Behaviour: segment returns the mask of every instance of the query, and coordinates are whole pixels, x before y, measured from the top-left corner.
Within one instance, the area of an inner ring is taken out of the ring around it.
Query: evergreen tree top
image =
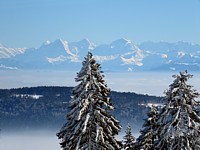
[[[172,75],[175,79],[173,83],[169,86],[169,88],[166,92],[166,97],[165,95],[166,103],[159,114],[159,117],[157,123],[159,126],[156,131],[158,135],[158,139],[159,139],[156,144],[156,148],[161,149],[172,149],[177,150],[181,149],[188,150],[199,149],[200,147],[200,140],[199,142],[200,134],[199,128],[200,124],[200,118],[198,114],[197,108],[200,104],[195,100],[199,95],[199,94],[196,90],[192,89],[192,86],[188,84],[187,83],[188,80],[194,76],[190,74],[189,75],[187,71],[182,71],[184,72],[181,72],[177,75]]]
[[[147,114],[148,117],[151,117],[156,115],[157,113],[158,115],[158,111],[156,106],[155,105],[151,105],[150,108],[149,112]]]
[[[182,71],[184,72],[181,72],[177,75],[175,75],[171,76],[175,78],[174,82],[170,85],[168,90],[166,92],[165,90],[166,97],[164,98],[168,101],[173,101],[179,99],[180,99],[179,102],[183,102],[188,103],[193,105],[191,106],[198,105],[198,102],[194,100],[199,96],[199,93],[194,89],[191,88],[194,87],[188,84],[187,83],[188,80],[194,76],[190,74],[189,75],[187,71]]]
[[[126,132],[125,130],[126,136],[125,134],[124,139],[128,139],[126,138],[130,136],[133,137],[134,141],[136,139],[132,136],[132,132],[131,129],[132,131],[130,124],[128,124],[127,127]]]
[[[59,139],[62,139],[61,145],[64,150],[77,150],[81,149],[85,150],[86,149],[91,150],[95,149],[96,150],[100,150],[104,149],[107,150],[111,150],[120,149],[120,143],[115,139],[115,135],[117,135],[121,128],[119,121],[115,119],[112,115],[109,110],[113,109],[113,107],[109,96],[110,94],[110,90],[103,79],[102,71],[100,71],[100,64],[96,63],[96,61],[93,57],[91,52],[88,52],[86,57],[82,64],[83,65],[80,71],[77,75],[76,82],[79,82],[79,84],[73,88],[72,93],[70,104],[71,111],[67,115],[67,123],[62,127],[60,131],[57,135]]]
[[[129,125],[128,123],[127,128],[125,132],[126,133],[124,137],[123,136],[124,142],[124,146],[123,146],[125,150],[134,150],[135,144],[135,137],[132,135],[130,123]]]
[[[151,150],[155,149],[154,148],[154,142],[156,138],[155,131],[156,128],[158,127],[156,123],[158,116],[158,114],[157,107],[153,105],[149,108],[149,112],[147,114],[148,117],[144,122],[142,130],[140,130],[141,135],[137,138],[137,142],[136,145],[138,149]]]

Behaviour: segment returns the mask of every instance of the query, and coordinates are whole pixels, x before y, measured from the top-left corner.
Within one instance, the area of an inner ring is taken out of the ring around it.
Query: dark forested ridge
[[[33,87],[27,88],[27,87],[15,89],[0,89],[0,128],[5,130],[16,129],[30,129],[39,128],[43,129],[60,128],[66,120],[65,121],[65,117],[68,111],[68,103],[70,99],[72,87],[42,87]],[[123,126],[126,126],[129,122],[135,130],[140,128],[144,118],[146,118],[147,104],[152,103],[161,103],[161,98],[159,97],[138,94],[134,93],[126,92],[116,92],[112,91],[111,94],[112,102],[115,107],[113,114],[119,120]]]

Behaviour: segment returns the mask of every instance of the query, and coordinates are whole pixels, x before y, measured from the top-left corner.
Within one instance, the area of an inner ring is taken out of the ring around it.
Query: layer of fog
[[[2,132],[0,136],[0,150],[61,150],[59,143],[60,143],[60,139],[59,141],[56,136],[56,131],[43,131],[37,130],[39,131],[34,131],[18,132],[20,131],[10,133],[6,133]],[[120,133],[117,137],[118,140],[122,140],[124,135],[124,133]],[[132,134],[136,137],[140,134],[136,133],[134,133]]]
[[[56,136],[56,132],[52,131],[36,131],[22,132],[16,131],[18,132],[6,133],[2,132],[0,136],[0,150],[61,150],[61,149],[59,145],[59,141]]]
[[[105,72],[104,75],[105,75],[105,79],[108,85],[111,90],[125,92],[134,92],[144,94],[154,95],[159,96],[163,96],[163,93],[173,81],[172,75],[179,73],[177,72],[128,72],[124,73],[114,72]],[[58,71],[0,71],[0,88],[12,88],[38,86],[74,86],[78,84],[79,83],[75,83],[76,72]],[[191,74],[195,75],[194,76],[190,81],[190,82],[194,87],[196,89],[200,92],[200,85],[197,83],[200,83],[200,73],[195,72]]]
[[[152,95],[163,96],[163,91],[167,89],[168,87],[173,81],[172,75],[178,72],[133,72],[123,73],[109,72],[105,72],[105,79],[108,85],[112,90],[124,92],[133,92]],[[0,71],[0,88],[12,88],[38,86],[73,86],[78,84],[73,80],[76,76],[76,72],[48,71]],[[18,132],[12,133],[14,132],[6,133],[2,132],[0,136],[0,150],[28,150],[26,149],[33,150],[61,150],[59,143],[59,141],[56,136],[56,131],[32,131],[28,132]],[[194,74],[194,78],[190,80],[190,84],[196,89],[200,92],[200,73],[191,73]],[[124,133],[120,133],[120,134],[117,138],[122,140]],[[134,132],[134,136],[136,137],[140,134]]]

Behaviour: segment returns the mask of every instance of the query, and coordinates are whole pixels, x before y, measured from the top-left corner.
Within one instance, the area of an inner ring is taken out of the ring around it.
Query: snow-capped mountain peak
[[[65,68],[76,69],[76,67],[81,65],[81,63],[86,55],[88,51],[92,51],[93,54],[96,60],[100,62],[105,70],[138,70],[193,70],[200,70],[200,45],[196,44],[192,44],[187,42],[178,42],[174,43],[162,42],[145,42],[139,45],[134,44],[132,41],[124,38],[121,38],[110,43],[111,44],[106,44],[96,45],[92,42],[86,38],[76,42],[68,42],[64,40],[60,39],[53,41],[54,42],[48,41],[44,42],[41,47],[35,49],[15,48],[9,48],[0,43],[0,62],[1,68],[7,66],[14,68],[16,67],[20,69],[29,68],[49,69],[53,66],[55,68]]]
[[[61,39],[56,39],[58,40],[55,40],[52,44],[56,46],[63,47],[65,50],[68,46],[68,42]]]
[[[79,41],[81,43],[90,44],[94,44],[87,38],[85,38]]]
[[[68,42],[60,39],[59,41],[60,41],[64,49],[67,53],[68,54],[72,56],[75,56],[77,54],[75,53],[74,55],[74,53],[70,51]]]
[[[123,46],[129,44],[133,44],[132,41],[124,38],[119,38],[121,39],[116,40],[111,43],[111,45],[116,46]]]
[[[43,44],[39,49],[41,49],[43,51],[49,51],[49,55],[51,55],[51,57],[56,57],[60,56],[61,53],[63,56],[67,56],[68,55],[73,56],[77,54],[73,52],[69,49],[69,43],[67,41],[60,39],[58,39],[53,42],[48,41]]]
[[[47,41],[42,44],[44,45],[48,45],[52,43],[50,42],[52,41],[48,40]]]
[[[85,38],[77,42],[75,42],[77,46],[83,48],[87,48],[88,50],[92,50],[97,46],[87,38]],[[74,44],[73,42],[72,45]]]

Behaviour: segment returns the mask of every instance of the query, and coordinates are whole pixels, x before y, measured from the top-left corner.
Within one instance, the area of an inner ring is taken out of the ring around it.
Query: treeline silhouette
[[[0,89],[0,128],[3,130],[12,130],[47,129],[56,129],[60,127],[65,122],[65,118],[68,111],[68,103],[70,99],[72,87],[66,87],[44,86],[39,87],[27,87],[12,89]],[[143,120],[146,116],[147,106],[148,103],[162,103],[161,97],[157,97],[153,96],[138,94],[130,92],[118,92],[112,91],[111,94],[112,103],[114,104],[115,109],[113,113],[123,126],[126,126],[128,122],[133,125],[135,130],[140,129],[143,122]]]

